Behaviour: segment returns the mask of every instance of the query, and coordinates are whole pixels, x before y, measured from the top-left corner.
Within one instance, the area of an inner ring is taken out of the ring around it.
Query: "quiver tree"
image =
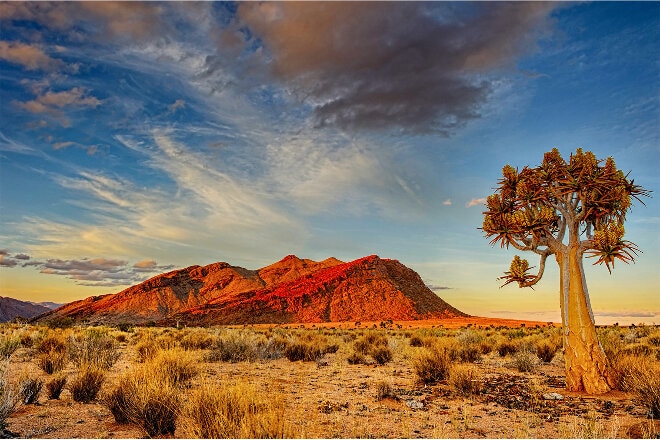
[[[614,159],[598,160],[593,153],[577,149],[567,163],[556,149],[544,154],[543,164],[535,168],[526,167],[519,171],[508,165],[503,168],[503,174],[495,193],[487,198],[487,209],[484,213],[483,230],[493,245],[499,243],[501,247],[513,246],[516,250],[533,252],[540,256],[536,274],[532,273],[528,262],[516,255],[504,276],[499,278],[505,285],[515,282],[521,287],[532,287],[542,278],[547,258],[553,254],[560,268],[560,301],[567,390],[597,394],[609,391],[613,385],[606,357],[597,337],[583,267],[583,256],[595,258],[595,264],[605,264],[610,273],[616,259],[627,263],[633,261],[639,250],[635,244],[624,239],[624,222],[632,199],[650,195],[648,191],[636,184],[615,166]]]

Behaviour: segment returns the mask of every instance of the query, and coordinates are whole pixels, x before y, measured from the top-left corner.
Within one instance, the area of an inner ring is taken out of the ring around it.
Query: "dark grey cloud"
[[[449,132],[473,118],[477,118],[493,87],[491,73],[514,66],[517,57],[534,49],[536,42],[549,28],[549,15],[557,3],[523,2],[456,2],[305,2],[263,3],[243,2],[238,9],[239,23],[234,30],[248,28],[252,34],[249,45],[261,44],[265,51],[256,51],[272,74],[302,100],[312,105],[317,124],[338,126],[345,129],[396,129],[413,132]]]
[[[451,287],[434,285],[430,284],[427,284],[426,287],[433,291],[444,290],[448,290],[452,289]]]
[[[25,254],[18,254],[11,256],[8,249],[0,249],[0,267],[15,267],[20,263],[16,260],[28,260],[31,258]]]
[[[91,259],[84,258],[82,259],[49,259],[45,261],[31,261],[24,263],[22,267],[36,267],[44,274],[64,276],[75,281],[80,285],[102,287],[136,284],[143,281],[150,274],[155,274],[172,269],[172,265],[158,265],[155,260],[146,260],[132,264],[124,260],[100,258]]]
[[[0,267],[13,267],[17,265],[18,263],[16,260],[9,258],[8,259],[6,254],[4,254],[0,253]]]

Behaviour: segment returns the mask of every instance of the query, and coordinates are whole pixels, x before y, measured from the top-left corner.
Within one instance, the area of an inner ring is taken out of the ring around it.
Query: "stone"
[[[555,392],[550,392],[552,393],[547,393],[543,394],[543,398],[546,400],[561,400],[565,397],[564,396],[560,394]]]

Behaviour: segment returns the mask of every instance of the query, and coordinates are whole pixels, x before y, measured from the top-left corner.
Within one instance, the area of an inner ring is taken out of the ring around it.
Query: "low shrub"
[[[382,347],[377,347],[372,350],[370,354],[376,363],[380,365],[383,365],[389,362],[393,359],[393,354],[389,347],[385,347],[381,346]]]
[[[20,344],[25,348],[32,348],[34,345],[34,341],[35,343],[33,336],[30,332],[23,332],[20,336]]]
[[[67,352],[67,344],[66,340],[60,333],[56,333],[50,332],[41,339],[37,345],[37,353],[62,352]]]
[[[118,360],[120,353],[116,346],[116,340],[105,331],[93,328],[85,331],[82,334],[72,335],[69,340],[69,352],[70,358],[76,366],[87,365],[93,365],[103,369],[108,369]]]
[[[33,404],[37,403],[39,395],[44,384],[43,380],[37,378],[33,378],[26,376],[22,376],[19,380],[19,392],[21,399],[24,404]]]
[[[373,350],[377,347],[388,346],[388,340],[386,336],[382,334],[375,332],[369,332],[354,342],[354,348],[356,352],[366,355],[370,354],[372,350]]]
[[[415,347],[421,347],[423,346],[423,342],[422,338],[416,335],[414,335],[410,337],[410,346]]]
[[[633,391],[637,394],[640,401],[647,407],[649,418],[657,419],[660,418],[660,365],[656,362],[648,362],[647,368],[642,369],[635,374],[632,379],[632,385]]]
[[[480,350],[483,355],[486,355],[490,353],[494,348],[494,343],[492,339],[488,338],[485,339],[481,341],[480,341],[478,345]]]
[[[151,361],[147,364],[154,375],[160,375],[167,381],[176,386],[185,384],[198,374],[197,364],[199,359],[190,352],[177,347],[173,349],[158,351]]]
[[[155,365],[146,364],[137,366],[120,377],[117,385],[102,397],[102,402],[112,413],[117,423],[123,424],[130,423],[141,427],[149,437],[164,435],[173,435],[176,429],[179,414],[181,401],[179,397],[180,391],[171,380],[171,376],[160,371],[152,369]]]
[[[536,348],[536,353],[537,357],[541,359],[542,361],[547,363],[551,362],[557,352],[559,347],[553,343],[546,340],[542,340],[537,343]]]
[[[146,362],[152,359],[155,355],[159,348],[153,339],[148,337],[138,342],[135,346],[135,349],[137,353],[139,362]]]
[[[105,377],[105,374],[103,370],[97,366],[93,365],[82,365],[78,372],[70,382],[68,387],[72,395],[73,401],[84,403],[88,403],[95,399],[100,390]]]
[[[482,355],[481,348],[476,344],[469,344],[462,347],[458,350],[458,358],[463,362],[467,362],[472,363],[480,360]]]
[[[376,400],[380,401],[386,398],[397,398],[392,387],[390,384],[384,381],[380,381],[375,384],[376,392]]]
[[[35,361],[38,366],[46,373],[50,375],[60,371],[64,369],[68,361],[68,356],[66,352],[51,351],[46,353],[40,353],[37,357]]]
[[[426,383],[431,383],[443,380],[447,378],[452,365],[452,361],[448,352],[445,350],[438,348],[434,348],[430,349],[426,349],[415,358],[414,358],[412,366],[415,373],[421,382]]]
[[[297,433],[286,430],[286,408],[284,400],[280,394],[271,392],[266,395],[244,381],[240,381],[230,385],[223,383],[218,386],[204,384],[192,393],[185,408],[185,423],[184,432],[186,436],[200,438],[284,438],[291,437]]]
[[[5,370],[3,367],[0,371],[0,430],[5,430],[7,420],[15,410],[20,401],[20,394],[16,392],[6,379],[5,374]]]
[[[537,365],[538,357],[537,359],[536,355],[527,349],[522,349],[517,352],[514,356],[514,360],[513,361],[514,365],[519,372],[530,372],[534,371]]]
[[[503,341],[498,344],[497,348],[498,354],[502,357],[504,357],[510,354],[515,354],[518,350],[518,345],[515,343],[511,341]]]
[[[660,333],[654,333],[647,338],[647,342],[653,346],[658,347],[660,347]]]
[[[65,338],[60,334],[51,331],[40,340],[36,345],[37,356],[35,361],[42,370],[48,374],[52,374],[64,369],[68,361],[68,345]]]
[[[481,382],[478,376],[478,370],[473,366],[461,364],[457,364],[452,366],[449,372],[448,383],[458,393],[466,396],[480,393],[481,388]]]
[[[66,383],[66,375],[60,375],[53,378],[45,384],[48,399],[59,399],[61,393]]]
[[[205,356],[205,360],[209,362],[240,362],[247,361],[251,362],[263,358],[273,358],[280,357],[283,350],[283,340],[279,339],[271,344],[263,335],[241,331],[226,333],[212,342],[211,349]]]
[[[9,359],[14,352],[20,347],[21,343],[21,339],[11,336],[13,337],[4,337],[0,338],[0,359]]]
[[[188,350],[203,350],[211,348],[215,342],[215,338],[205,330],[198,329],[187,332],[182,338],[180,342],[181,347]]]
[[[294,341],[287,346],[284,352],[285,357],[290,361],[315,361],[323,355],[323,349],[318,345],[300,341]]]
[[[119,379],[118,384],[113,389],[102,396],[101,401],[110,411],[113,415],[116,422],[120,424],[125,424],[129,423],[133,420],[132,416],[135,411],[133,399],[136,395],[137,391],[136,383],[130,375],[124,375]]]
[[[361,364],[365,364],[366,362],[366,357],[360,353],[353,352],[348,356],[347,361],[348,363],[352,365]]]

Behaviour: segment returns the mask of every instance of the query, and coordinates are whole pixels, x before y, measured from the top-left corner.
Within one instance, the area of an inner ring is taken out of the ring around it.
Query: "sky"
[[[660,323],[658,262],[660,258],[660,172],[660,3],[470,2],[266,3],[118,2],[0,2],[0,295],[23,300],[65,302],[119,291],[164,271],[221,261],[255,270],[291,254],[317,261],[333,256],[347,262],[371,254],[398,260],[415,270],[443,299],[468,314],[559,322],[558,271],[553,259],[535,290],[499,285],[515,251],[491,246],[481,230],[485,197],[493,193],[503,166],[535,166],[555,146],[566,158],[577,148],[593,151],[600,160],[612,155],[618,167],[654,195],[633,205],[626,222],[626,236],[643,250],[634,264],[617,263],[612,273],[585,260],[586,277],[597,324]],[[520,254],[536,266],[535,255]]]

